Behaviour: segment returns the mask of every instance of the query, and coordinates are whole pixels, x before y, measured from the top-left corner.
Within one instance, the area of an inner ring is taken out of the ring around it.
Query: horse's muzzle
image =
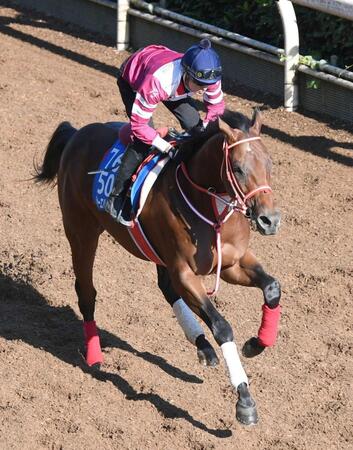
[[[273,235],[277,233],[280,227],[281,215],[279,211],[275,211],[273,212],[264,214],[264,213],[260,214],[256,217],[254,221],[256,225],[256,230],[263,235]]]

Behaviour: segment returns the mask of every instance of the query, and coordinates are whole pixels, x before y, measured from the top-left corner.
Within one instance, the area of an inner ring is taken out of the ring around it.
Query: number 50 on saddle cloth
[[[123,155],[126,147],[119,138],[110,149],[104,155],[98,170],[93,172],[88,172],[95,175],[92,190],[92,194],[93,200],[99,210],[104,210],[104,206],[112,191],[115,184],[116,175]],[[135,221],[141,212],[150,190],[163,168],[170,159],[168,155],[158,153],[147,157],[145,161],[142,163],[133,179],[135,179],[131,188],[130,195],[130,200]]]

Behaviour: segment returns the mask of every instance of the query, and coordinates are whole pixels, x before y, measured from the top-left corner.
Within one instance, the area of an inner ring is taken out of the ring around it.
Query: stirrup
[[[117,221],[123,225],[131,228],[132,227],[134,226],[133,220],[131,218],[132,209],[131,211],[131,204],[129,204],[129,197],[125,196],[124,200],[117,218]]]

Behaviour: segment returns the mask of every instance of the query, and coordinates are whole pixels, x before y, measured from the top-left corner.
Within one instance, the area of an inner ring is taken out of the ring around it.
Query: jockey
[[[117,81],[121,96],[125,106],[126,112],[130,119],[132,138],[132,143],[127,146],[117,173],[116,183],[110,196],[106,203],[105,208],[116,220],[126,225],[131,225],[129,216],[130,212],[122,214],[124,192],[132,175],[138,166],[147,155],[151,146],[163,153],[168,153],[172,148],[171,144],[162,138],[153,127],[152,116],[158,104],[162,102],[175,116],[184,130],[192,133],[204,129],[208,122],[214,120],[224,112],[224,106],[223,93],[221,87],[221,76],[222,70],[219,56],[211,46],[211,42],[207,39],[203,39],[200,43],[189,48],[185,54],[178,53],[163,46],[157,45],[150,45],[136,52],[123,63]],[[202,121],[191,96],[196,92],[202,92],[206,111],[206,118]]]

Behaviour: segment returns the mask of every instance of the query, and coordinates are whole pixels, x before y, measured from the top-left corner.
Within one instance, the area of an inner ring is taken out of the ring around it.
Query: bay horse
[[[229,374],[230,380],[238,395],[236,406],[236,418],[243,424],[255,424],[258,419],[256,405],[250,393],[248,379],[240,361],[231,326],[215,307],[203,281],[206,275],[216,273],[216,290],[220,278],[229,283],[261,288],[264,298],[262,322],[257,336],[248,340],[243,347],[243,356],[254,356],[275,343],[279,319],[281,290],[278,280],[266,273],[254,255],[248,248],[251,225],[264,236],[277,233],[280,223],[280,213],[276,208],[270,183],[271,159],[260,135],[262,120],[260,112],[256,109],[251,120],[237,112],[232,119],[226,118],[210,123],[203,134],[181,145],[179,152],[186,157],[181,164],[174,159],[169,162],[149,193],[139,219],[146,236],[163,263],[157,267],[159,288],[172,306],[187,338],[196,345],[200,361],[207,365],[217,365],[218,358],[211,344],[206,340],[203,330],[194,313],[207,325],[221,349]],[[120,131],[108,124],[94,123],[77,130],[67,121],[57,127],[47,147],[41,167],[37,167],[35,181],[51,184],[57,180],[59,198],[65,232],[71,247],[76,290],[80,312],[82,313],[86,348],[86,362],[91,366],[102,362],[100,342],[94,318],[96,293],[92,278],[93,264],[100,234],[105,230],[130,253],[139,258],[146,260],[125,226],[115,222],[109,214],[98,210],[92,199],[92,176],[88,173],[97,170],[103,155],[117,140]]]

